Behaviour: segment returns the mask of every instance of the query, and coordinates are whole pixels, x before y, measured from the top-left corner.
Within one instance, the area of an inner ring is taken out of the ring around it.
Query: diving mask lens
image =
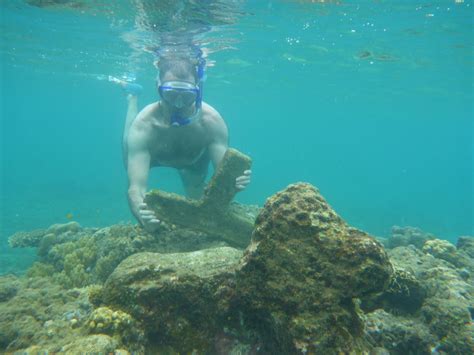
[[[198,94],[199,90],[197,86],[193,84],[185,82],[175,81],[164,82],[164,83],[158,87],[159,93],[163,100],[167,102],[177,108],[181,108],[189,106],[196,101]]]

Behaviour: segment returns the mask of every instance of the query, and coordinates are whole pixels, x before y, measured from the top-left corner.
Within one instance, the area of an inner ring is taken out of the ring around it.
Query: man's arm
[[[210,158],[213,165],[215,171],[222,160],[227,150],[228,146],[228,131],[226,126],[223,120],[219,116],[219,120],[214,124],[211,132],[212,138],[211,142],[209,145],[209,150]]]
[[[228,146],[228,131],[224,121],[219,115],[216,120],[212,130],[212,136],[213,138],[209,146],[209,152],[211,160],[213,165],[215,171],[222,160],[227,150]],[[244,190],[250,182],[251,178],[251,170],[245,170],[242,175],[236,178],[235,185],[238,190]]]
[[[130,128],[132,124],[138,113],[138,103],[137,96],[129,94],[127,96],[127,111],[126,118],[124,126],[122,141],[122,153],[124,165],[127,170],[128,164],[128,139]]]
[[[150,164],[150,154],[148,148],[148,137],[146,128],[142,122],[137,119],[132,125],[130,129],[127,142],[128,146],[128,155],[127,170],[129,183],[128,194],[128,199],[130,208],[135,217],[147,230],[151,231],[155,230],[159,223],[154,214],[143,202],[147,188],[147,183]]]

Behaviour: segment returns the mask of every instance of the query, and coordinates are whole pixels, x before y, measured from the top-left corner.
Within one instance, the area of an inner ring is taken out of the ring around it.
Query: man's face
[[[167,73],[161,78],[158,90],[161,98],[169,104],[177,109],[182,109],[190,106],[196,102],[200,90],[196,84],[194,76],[190,75],[183,75],[177,76],[171,73]]]

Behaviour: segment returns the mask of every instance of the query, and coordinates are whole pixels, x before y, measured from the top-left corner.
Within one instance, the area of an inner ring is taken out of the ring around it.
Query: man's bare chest
[[[152,165],[156,166],[160,165],[181,168],[193,165],[202,155],[209,143],[206,133],[200,129],[183,131],[186,127],[173,127],[163,130],[158,130],[154,135],[149,147]]]

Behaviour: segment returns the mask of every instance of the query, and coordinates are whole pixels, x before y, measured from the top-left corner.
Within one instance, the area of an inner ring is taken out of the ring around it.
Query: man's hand
[[[139,218],[142,223],[143,227],[149,232],[154,232],[158,229],[160,224],[160,220],[157,219],[153,211],[149,209],[149,208],[145,203],[141,203],[139,206]]]
[[[251,170],[245,170],[243,174],[243,175],[240,176],[236,178],[236,181],[235,186],[239,191],[243,190],[247,187],[251,180]]]

